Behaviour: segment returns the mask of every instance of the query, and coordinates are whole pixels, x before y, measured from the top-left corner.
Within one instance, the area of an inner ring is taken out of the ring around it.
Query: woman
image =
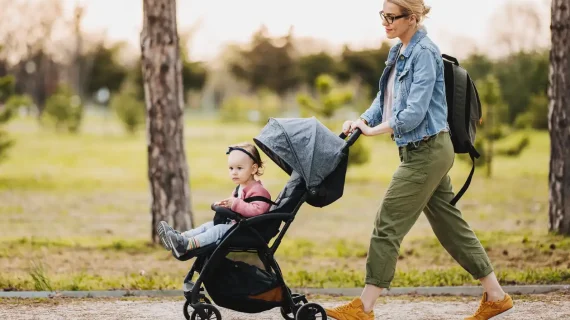
[[[360,297],[345,305],[326,311],[329,317],[341,320],[374,319],[373,306],[383,289],[389,287],[393,278],[401,242],[423,210],[439,240],[458,263],[475,278],[480,280],[485,291],[479,308],[474,315],[465,319],[476,320],[489,319],[513,309],[513,302],[510,296],[503,291],[497,280],[487,254],[474,233],[462,217],[461,212],[449,203],[454,196],[448,173],[454,163],[454,152],[448,127],[443,63],[439,49],[427,36],[427,31],[419,24],[431,9],[425,6],[423,0],[386,0],[380,13],[388,38],[399,38],[400,42],[390,49],[387,65],[380,79],[380,89],[370,108],[356,121],[345,121],[343,131],[348,134],[358,127],[366,137],[390,133],[399,148],[401,163],[394,174],[376,219],[367,257],[365,287]]]

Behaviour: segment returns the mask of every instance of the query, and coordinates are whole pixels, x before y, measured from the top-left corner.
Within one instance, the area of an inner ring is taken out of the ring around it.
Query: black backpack
[[[481,105],[478,93],[474,83],[465,69],[460,66],[457,59],[446,54],[442,54],[444,65],[444,73],[446,94],[446,98],[448,109],[448,123],[450,127],[451,138],[455,153],[460,154],[469,154],[473,164],[471,171],[464,185],[450,203],[454,206],[470,185],[475,168],[475,159],[481,156],[474,147],[476,132],[476,127],[481,119]]]

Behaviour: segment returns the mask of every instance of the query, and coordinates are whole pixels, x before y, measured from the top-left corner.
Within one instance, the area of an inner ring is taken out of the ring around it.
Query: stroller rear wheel
[[[300,307],[296,315],[296,320],[323,320],[327,319],[326,311],[325,311],[323,307],[318,304],[314,303],[309,303]]]
[[[222,319],[220,311],[214,306],[210,304],[201,304],[197,306],[196,307],[194,311],[193,311],[191,316],[191,320],[220,320]]]
[[[194,309],[191,305],[189,300],[186,300],[186,301],[183,308],[183,313],[186,320],[190,320],[191,318],[191,314],[193,313]],[[211,301],[205,296],[201,295],[200,299],[200,303],[211,304]]]

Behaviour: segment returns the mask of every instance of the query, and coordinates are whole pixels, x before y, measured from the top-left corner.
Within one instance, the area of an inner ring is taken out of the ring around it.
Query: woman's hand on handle
[[[373,132],[373,128],[369,127],[362,119],[355,120],[357,121],[352,122],[350,130],[352,133],[356,128],[360,129],[363,135],[368,136],[375,135]]]
[[[352,132],[352,125],[353,121],[352,120],[349,120],[345,121],[342,127],[342,132],[346,135],[347,135]]]
[[[381,124],[374,127],[370,127],[364,120],[360,119],[354,121],[346,121],[343,125],[343,133],[347,134],[352,133],[355,129],[359,128],[364,136],[373,136],[386,133],[391,133],[394,131],[390,127],[388,122],[381,123]]]
[[[357,119],[356,121],[349,120],[345,121],[343,125],[342,130],[345,135],[347,135],[351,133],[357,128],[361,128],[361,125],[367,126],[365,121],[361,119]]]

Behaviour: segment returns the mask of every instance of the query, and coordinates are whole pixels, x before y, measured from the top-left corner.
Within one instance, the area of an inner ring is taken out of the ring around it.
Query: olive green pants
[[[424,212],[435,234],[442,245],[460,265],[476,279],[486,276],[492,272],[493,268],[485,251],[480,242],[457,208],[450,204],[454,196],[450,179],[448,173],[454,162],[454,152],[449,133],[442,132],[414,146],[400,148],[401,164],[395,172],[375,221],[366,264],[366,283],[388,289],[393,278],[402,240],[416,222],[421,212]]]

